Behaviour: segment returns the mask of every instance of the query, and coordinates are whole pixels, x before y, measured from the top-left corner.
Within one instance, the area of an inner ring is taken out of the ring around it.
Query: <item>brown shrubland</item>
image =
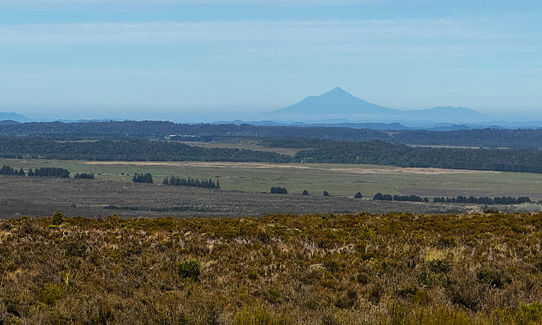
[[[0,324],[47,324],[56,323],[101,324],[426,324],[534,324],[542,322],[542,214],[415,215],[396,213],[387,215],[287,215],[256,218],[155,218],[125,219],[114,216],[94,219],[65,217],[57,214],[55,218],[20,218],[0,221]]]

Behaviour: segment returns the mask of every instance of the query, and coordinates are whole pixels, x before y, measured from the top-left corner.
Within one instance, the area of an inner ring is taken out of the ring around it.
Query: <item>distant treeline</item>
[[[21,176],[25,176],[26,174],[22,168],[21,168],[18,170],[17,170],[10,166],[4,164],[0,170],[0,175],[6,175]]]
[[[162,121],[112,121],[110,122],[87,122],[79,123],[41,122],[0,125],[0,135],[35,136],[61,136],[65,139],[69,139],[109,137],[154,138],[162,139],[173,134],[178,139],[186,140],[219,137],[273,137],[326,139],[342,141],[381,141],[398,144],[457,146],[468,146],[490,148],[542,148],[542,129],[501,129],[495,128],[445,131],[423,130],[397,130],[395,125],[390,125],[391,130],[346,127],[340,126],[257,126],[249,124],[180,124]],[[378,128],[386,127],[382,125]]]
[[[477,197],[469,196],[471,197],[460,196],[456,196],[458,197],[446,198],[442,197],[438,198],[433,198],[433,202],[440,202],[463,203],[486,204],[497,204],[508,205],[513,204],[532,203],[531,199],[528,197],[520,197],[516,198],[512,197],[496,197],[492,198],[488,197]]]
[[[515,150],[442,148],[413,147],[382,142],[355,142],[292,138],[266,139],[268,145],[301,148],[307,148],[296,153],[295,157],[270,152],[225,148],[206,148],[186,145],[182,143],[142,140],[102,140],[94,142],[62,142],[41,138],[32,138],[0,137],[0,157],[9,158],[39,158],[62,159],[100,160],[156,161],[238,161],[288,163],[297,162],[368,164],[408,167],[424,167],[523,172],[542,173],[542,150],[513,149]]]
[[[516,198],[512,197],[496,197],[492,198],[488,197],[478,197],[470,196],[468,197],[459,195],[461,196],[445,198],[443,197],[436,197],[432,199],[432,202],[439,203],[462,203],[481,204],[485,204],[489,205],[491,204],[510,205],[526,203],[530,203],[531,199],[528,197],[520,197]],[[415,195],[411,195],[405,196],[377,193],[373,196],[373,200],[394,201],[419,202],[430,202],[430,199],[426,197],[422,197]]]
[[[0,158],[28,158],[94,160],[160,161],[236,161],[269,162],[292,162],[292,157],[272,152],[257,151],[231,148],[206,148],[190,146],[182,143],[144,140],[101,140],[93,142],[62,142],[44,138],[0,137]]]
[[[18,170],[14,169],[12,166],[4,165],[0,169],[0,175],[28,176],[33,177],[33,176],[44,177],[70,178],[70,173],[67,169],[51,167],[37,168],[34,170],[30,169],[26,172],[21,168]]]
[[[174,176],[168,177],[170,178],[165,178],[163,182],[164,185],[181,186],[196,187],[209,188],[218,189],[220,188],[220,184],[218,180],[216,182],[211,179],[205,180],[200,180],[196,178],[194,179],[189,177],[187,178],[182,178]]]
[[[441,148],[413,147],[380,142],[360,142],[314,141],[306,141],[313,145],[311,149],[299,151],[295,157],[298,161],[310,162],[367,164],[386,165],[405,167],[425,167],[459,169],[505,171],[542,173],[542,150],[513,150],[479,149]]]

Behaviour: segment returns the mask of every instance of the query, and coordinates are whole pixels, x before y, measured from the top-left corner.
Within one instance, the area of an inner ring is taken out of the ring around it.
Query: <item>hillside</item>
[[[115,216],[95,219],[67,218],[59,214],[52,218],[23,218],[0,221],[0,324],[49,324],[53,323],[116,324],[457,324],[534,324],[542,322],[542,273],[540,264],[542,229],[542,214],[488,214],[433,216],[401,214],[381,215],[351,215],[269,216],[261,218],[137,219],[122,219]]]
[[[27,122],[31,120],[27,117],[17,113],[11,112],[0,112],[0,121],[4,121],[9,120],[19,122]]]

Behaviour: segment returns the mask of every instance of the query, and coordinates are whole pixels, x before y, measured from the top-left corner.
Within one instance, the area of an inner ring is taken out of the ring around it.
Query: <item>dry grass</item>
[[[379,215],[349,215],[271,216],[261,218],[193,219],[158,218],[154,219],[123,219],[116,216],[96,219],[74,218],[49,218],[23,218],[0,221],[0,324],[38,324],[42,323],[115,324],[376,324],[534,324],[542,322],[542,214],[487,214],[435,216],[400,214]]]

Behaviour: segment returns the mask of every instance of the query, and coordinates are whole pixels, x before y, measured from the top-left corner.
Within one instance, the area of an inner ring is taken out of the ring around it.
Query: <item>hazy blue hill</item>
[[[398,110],[371,103],[350,94],[341,88],[337,87],[319,96],[310,96],[293,105],[273,112],[277,117],[288,118],[299,121],[304,121],[334,118],[344,118],[352,121],[361,119],[365,121],[369,120],[383,122],[422,121],[445,123],[450,123],[473,122],[484,120],[486,116],[471,109],[460,107],[443,106],[426,109]]]
[[[468,108],[461,107],[443,106],[439,106],[441,107],[436,107],[428,109],[422,110],[415,110],[411,111],[419,114],[423,114],[427,116],[441,116],[446,115],[459,116],[463,115],[472,116],[481,116],[482,114],[478,112]]]
[[[462,107],[441,106],[427,109],[419,109],[403,111],[399,114],[394,115],[397,117],[404,119],[412,120],[440,122],[448,122],[452,123],[463,122],[473,122],[485,120],[486,116],[474,110]]]
[[[0,112],[0,120],[3,121],[9,120],[19,122],[28,122],[31,120],[28,118],[20,114],[12,112]]]
[[[377,114],[392,113],[394,110],[365,101],[350,94],[341,88],[337,87],[319,96],[310,96],[293,105],[277,111],[277,113],[310,114],[314,115],[321,114]]]
[[[14,125],[19,124],[21,123],[13,120],[0,120],[0,126],[10,125]]]

